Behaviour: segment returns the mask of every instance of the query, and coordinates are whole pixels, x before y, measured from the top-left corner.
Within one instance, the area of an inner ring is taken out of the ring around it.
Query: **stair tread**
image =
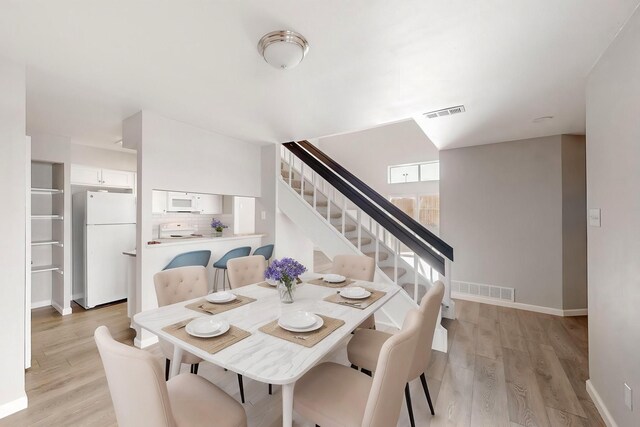
[[[389,277],[393,279],[394,277],[394,267],[382,267],[381,270]],[[406,269],[399,267],[398,270],[398,278],[399,278],[405,274],[406,274]]]
[[[364,246],[370,244],[372,241],[372,239],[367,237],[362,237],[361,240],[361,245]],[[353,237],[348,239],[354,246],[358,246],[357,245],[358,240],[357,237]]]
[[[356,230],[356,226],[353,224],[345,224],[345,232],[351,232]],[[339,231],[343,230],[342,229],[342,225],[341,223],[339,224],[333,224],[334,227]]]
[[[382,252],[381,250],[378,255],[378,260],[380,261],[384,261],[388,259],[389,258],[389,254],[386,252]],[[368,252],[364,254],[367,256],[373,258],[375,257],[375,252]]]

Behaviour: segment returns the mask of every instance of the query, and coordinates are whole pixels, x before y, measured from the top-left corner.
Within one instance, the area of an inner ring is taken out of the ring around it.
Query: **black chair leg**
[[[241,397],[241,401],[244,405],[245,401],[244,392],[243,382],[243,378],[241,374],[237,374],[238,381],[240,392]]]
[[[435,415],[435,413],[434,409],[430,395],[427,384],[426,377],[424,373],[422,373],[420,377],[427,401],[431,411],[431,415]]]
[[[371,377],[372,376],[372,372],[366,369],[362,368],[361,371],[363,373]]]
[[[408,410],[409,414],[410,422],[411,427],[415,427],[415,422],[412,408],[410,392],[409,387],[409,383],[407,383],[405,387],[405,396]]]
[[[169,377],[170,369],[170,359],[167,358],[165,364],[165,381],[168,381]]]
[[[358,370],[358,366],[357,366],[353,364],[351,364],[351,368],[357,370]]]
[[[272,384],[269,384],[268,387],[268,391],[269,395],[272,395]]]
[[[191,367],[191,373],[197,375],[198,373],[199,364],[192,364]]]

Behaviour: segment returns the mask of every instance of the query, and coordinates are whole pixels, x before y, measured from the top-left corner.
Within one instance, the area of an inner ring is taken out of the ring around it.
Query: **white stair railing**
[[[449,276],[439,275],[428,263],[413,252],[405,254],[401,253],[401,242],[356,206],[350,204],[348,199],[323,178],[309,167],[305,168],[305,164],[290,151],[283,148],[281,154],[281,178],[291,187],[295,189],[297,194],[311,206],[315,212],[320,213],[336,232],[348,239],[358,252],[365,253],[364,247],[372,247],[374,260],[378,271],[411,295],[416,304],[436,278],[443,280],[447,289],[450,290]],[[453,318],[452,303],[448,291],[443,304],[443,316]],[[404,287],[400,280],[412,276],[412,280],[406,284],[413,286]],[[305,194],[305,190],[312,190],[311,194]],[[450,272],[450,263],[448,263],[446,271]],[[338,225],[333,221],[338,219]],[[295,184],[299,183],[299,189]]]

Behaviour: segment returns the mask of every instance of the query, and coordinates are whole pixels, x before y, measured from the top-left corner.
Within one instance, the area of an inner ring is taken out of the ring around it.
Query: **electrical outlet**
[[[598,207],[593,209],[589,209],[589,225],[593,227],[600,227],[601,225],[601,211]]]
[[[624,383],[624,393],[625,405],[627,406],[629,410],[633,410],[633,406],[632,391],[631,387],[626,383]]]
[[[262,220],[266,220],[266,211],[261,211],[261,218]]]

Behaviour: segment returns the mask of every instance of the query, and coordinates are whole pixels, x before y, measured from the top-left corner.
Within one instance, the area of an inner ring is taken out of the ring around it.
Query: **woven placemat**
[[[266,282],[261,282],[257,284],[258,286],[270,289],[276,290],[277,288],[277,286],[273,286],[269,284],[265,281]]]
[[[324,322],[323,326],[317,330],[310,332],[293,332],[285,330],[278,325],[278,320],[273,321],[259,328],[260,331],[273,336],[310,348],[317,344],[341,326],[345,324],[345,322],[341,320],[317,314],[322,318]]]
[[[324,281],[323,278],[318,278],[320,279],[316,279],[308,281],[308,283],[316,285],[321,286],[332,288],[341,288],[349,285],[355,283],[355,281],[347,278],[344,282],[338,283],[332,283]]]
[[[365,299],[350,299],[342,297],[339,293],[333,294],[325,298],[324,297],[324,301],[330,302],[351,307],[360,309],[364,309],[366,308],[384,296],[386,292],[365,288],[367,290],[372,293],[369,297]]]
[[[219,336],[210,338],[200,338],[191,336],[186,332],[185,327],[193,318],[173,324],[162,329],[164,331],[185,342],[201,349],[211,354],[214,354],[250,336],[251,333],[235,326],[231,325],[229,330],[225,333]]]
[[[256,301],[256,299],[240,295],[237,295],[236,299],[230,302],[224,303],[210,303],[205,299],[201,299],[194,303],[189,304],[184,307],[201,313],[214,315],[222,313]]]

